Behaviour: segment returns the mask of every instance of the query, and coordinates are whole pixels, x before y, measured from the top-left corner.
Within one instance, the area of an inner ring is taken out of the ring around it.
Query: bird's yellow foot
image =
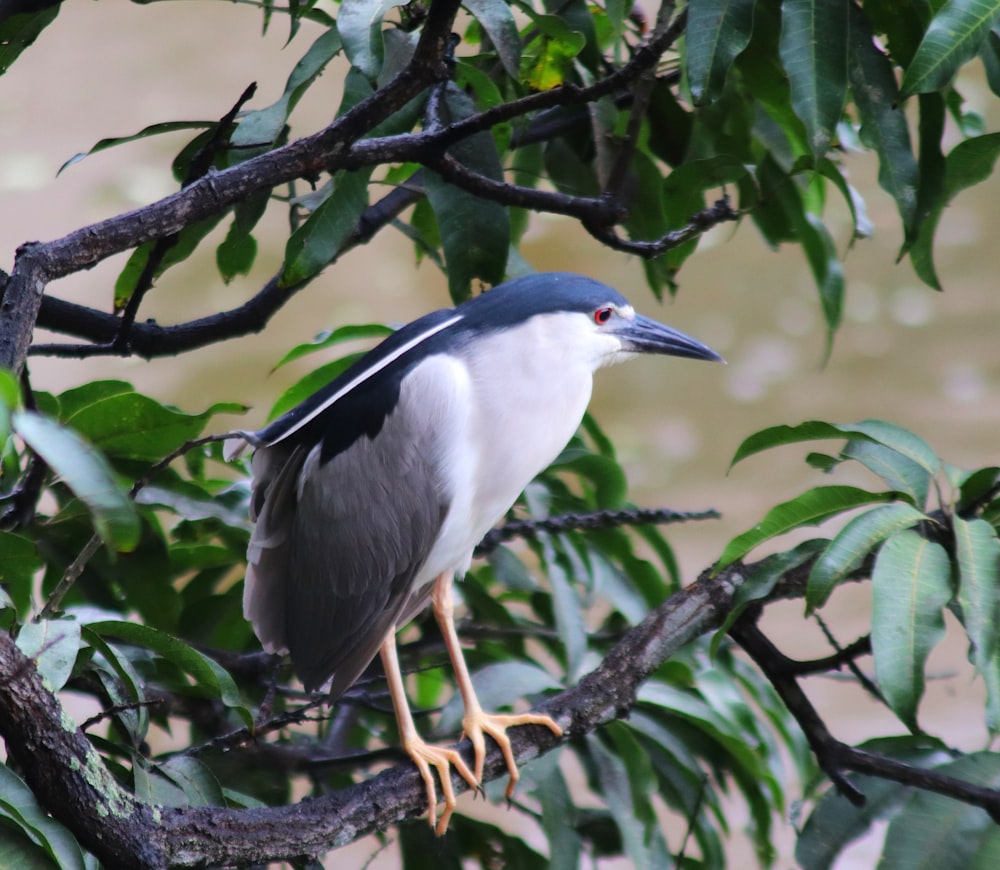
[[[486,753],[484,734],[490,735],[501,749],[509,772],[510,779],[505,794],[509,801],[513,796],[520,774],[513,756],[511,742],[506,733],[508,729],[515,726],[531,724],[547,727],[558,737],[563,733],[562,728],[549,716],[535,713],[513,714],[488,714],[479,709],[468,711],[463,719],[463,736],[470,738],[474,751],[474,776],[477,783],[481,783]]]
[[[434,829],[437,836],[442,836],[446,831],[452,814],[457,804],[451,780],[451,766],[455,768],[466,782],[474,789],[478,789],[480,777],[474,776],[461,756],[456,750],[430,745],[417,735],[404,741],[403,748],[417,766],[425,785],[428,807],[428,822]],[[441,784],[444,806],[440,819],[437,818],[437,796],[432,767],[437,771]]]

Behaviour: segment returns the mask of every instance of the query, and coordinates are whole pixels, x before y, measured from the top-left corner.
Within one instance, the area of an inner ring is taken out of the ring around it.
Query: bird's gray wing
[[[432,547],[447,510],[449,497],[442,480],[434,427],[409,412],[404,401],[385,421],[376,438],[360,437],[345,450],[324,461],[321,446],[288,448],[282,444],[258,449],[253,461],[257,524],[250,544],[244,610],[267,649],[288,649],[305,687],[317,687],[333,674],[331,692],[336,695],[348,688],[367,666],[408,602],[419,592],[410,586]]]

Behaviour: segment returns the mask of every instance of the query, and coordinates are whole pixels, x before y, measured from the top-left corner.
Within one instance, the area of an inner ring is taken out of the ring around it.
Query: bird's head
[[[508,328],[526,328],[531,334],[530,338],[523,332],[524,340],[536,347],[561,348],[563,354],[576,358],[594,369],[624,361],[640,354],[658,354],[722,362],[722,357],[703,343],[671,327],[637,313],[625,297],[607,285],[579,275],[562,273],[541,273],[516,280],[486,293],[477,303],[484,309],[492,302],[490,314],[495,322],[504,319]]]

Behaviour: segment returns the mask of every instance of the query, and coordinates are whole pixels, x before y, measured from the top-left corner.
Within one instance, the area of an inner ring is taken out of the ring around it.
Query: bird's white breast
[[[590,400],[593,370],[600,364],[599,354],[580,352],[581,344],[564,330],[580,328],[580,315],[568,315],[566,324],[554,318],[537,318],[518,328],[516,335],[503,331],[477,340],[473,353],[433,357],[421,363],[404,382],[403,394],[408,402],[445,402],[450,411],[432,416],[443,424],[438,438],[441,481],[450,504],[441,532],[418,578],[418,584],[430,582],[443,571],[462,573],[468,568],[474,547],[511,507],[526,485],[556,458],[577,429]]]

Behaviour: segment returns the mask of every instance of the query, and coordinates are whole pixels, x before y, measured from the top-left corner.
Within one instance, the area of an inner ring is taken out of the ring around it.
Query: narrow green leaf
[[[269,201],[270,191],[265,189],[236,204],[233,211],[234,217],[225,239],[216,249],[216,263],[223,281],[228,284],[235,276],[248,274],[255,260],[258,246],[252,232],[257,223],[263,215]]]
[[[982,182],[991,177],[996,160],[1000,152],[1000,134],[992,133],[968,139],[958,144],[946,157],[944,189],[936,205],[921,223],[909,253],[915,270],[923,281],[936,289],[940,288],[933,260],[933,242],[937,226],[944,209],[959,192]]]
[[[583,33],[575,30],[563,18],[553,15],[531,15],[532,19],[538,30],[538,35],[528,43],[521,57],[519,73],[521,80],[531,89],[541,91],[548,90],[563,84],[575,58],[586,48],[586,38]],[[521,7],[522,11],[527,11],[527,7]]]
[[[633,802],[633,792],[629,771],[623,761],[607,749],[597,735],[586,735],[587,746],[596,767],[602,795],[605,799],[621,835],[625,853],[628,857],[630,866],[640,870],[650,870],[651,858],[646,842],[646,831]]]
[[[81,847],[71,833],[60,823],[52,818],[38,803],[34,794],[22,780],[4,764],[0,764],[0,816],[4,816],[20,828],[29,839],[43,849],[50,860],[48,867],[56,866],[61,870],[86,870],[87,866]],[[5,866],[20,868],[37,866],[41,868],[42,864],[23,864],[21,854],[13,843],[8,842],[4,844],[6,854],[13,856],[15,861]]]
[[[567,662],[567,676],[570,681],[577,679],[581,673],[587,648],[587,631],[583,616],[583,609],[578,592],[573,583],[573,579],[564,568],[551,545],[546,543],[544,547],[546,568],[551,590],[557,632],[564,648]]]
[[[916,790],[894,818],[887,831],[880,866],[910,870],[967,870],[982,840],[996,825],[981,808],[938,794]],[[1000,788],[1000,753],[980,751],[934,768],[937,773],[989,789]]]
[[[840,191],[851,213],[853,228],[853,234],[852,243],[856,239],[870,238],[874,232],[874,226],[868,215],[866,204],[860,193],[851,185],[847,181],[839,166],[830,159],[826,158],[819,162],[818,170],[826,178]]]
[[[919,169],[913,154],[908,124],[902,107],[892,63],[877,47],[868,19],[860,8],[851,3],[850,20],[850,49],[848,70],[852,93],[861,121],[860,136],[863,142],[877,153],[879,161],[879,185],[894,198],[907,235],[912,235],[916,230]]]
[[[286,246],[284,263],[279,283],[282,287],[293,287],[313,277],[335,260],[356,226],[358,219],[368,204],[367,182],[371,172],[371,168],[354,172],[342,171],[335,175],[333,192],[290,237]]]
[[[289,410],[327,384],[344,371],[354,362],[362,357],[364,352],[358,352],[327,363],[310,372],[284,391],[274,404],[268,414],[268,419],[272,420]]]
[[[520,34],[509,4],[504,0],[463,0],[462,4],[477,20],[486,32],[496,50],[504,69],[511,78],[517,81],[519,74],[519,67],[522,50]]]
[[[345,342],[361,339],[381,339],[391,335],[394,331],[390,326],[379,324],[359,324],[339,327],[333,330],[327,330],[318,334],[312,341],[297,345],[285,354],[274,366],[275,371],[288,363],[320,350]]]
[[[991,28],[1000,17],[1000,0],[948,0],[935,15],[913,59],[904,73],[901,91],[901,97],[942,89],[949,84],[960,66],[973,58],[980,50]]]
[[[721,93],[726,76],[734,60],[749,44],[752,29],[754,3],[750,0],[707,0],[689,5],[685,45],[686,58],[691,94],[696,104],[715,101]]]
[[[336,27],[330,27],[317,38],[296,65],[289,76],[282,95],[274,104],[261,109],[247,112],[241,119],[230,140],[233,146],[239,147],[244,157],[254,156],[254,148],[265,150],[275,143],[285,125],[288,117],[301,97],[330,61],[342,48],[340,37]]]
[[[930,474],[936,474],[940,468],[940,462],[934,452],[924,440],[902,427],[880,420],[867,420],[854,424],[836,424],[823,421],[810,421],[794,426],[782,425],[765,429],[753,434],[744,440],[737,450],[730,467],[750,456],[774,447],[814,440],[842,437],[860,437],[885,446],[914,462]]]
[[[550,870],[578,870],[583,843],[575,828],[577,811],[563,773],[558,764],[559,753],[550,753],[535,760],[530,771],[525,771],[525,779],[530,779],[529,791],[538,800],[541,808],[541,825],[547,836],[550,848]]]
[[[43,30],[54,21],[61,8],[61,3],[54,3],[36,11],[27,11],[14,14],[7,14],[0,23],[0,75],[6,72],[16,60],[38,37]],[[33,9],[31,5],[23,8]]]
[[[457,303],[470,296],[473,280],[478,278],[489,284],[498,284],[504,279],[510,244],[510,222],[507,208],[497,203],[488,201],[447,183],[436,173],[428,171],[426,179],[427,198],[436,216],[447,266],[450,296]],[[483,132],[466,139],[449,149],[449,154],[473,172],[495,180],[503,180],[503,171],[494,140],[490,134]],[[472,114],[476,110],[472,100],[453,86],[449,86],[444,100],[448,117],[442,121],[458,120]]]
[[[242,410],[242,406],[229,403],[215,405],[200,414],[188,414],[166,406],[145,395],[135,392],[128,383],[117,381],[98,381],[67,391],[60,396],[63,420],[100,450],[111,457],[155,461],[201,434],[207,421],[216,413],[231,413]]]
[[[735,593],[731,607],[722,626],[713,635],[710,648],[710,654],[713,658],[729,630],[750,604],[769,595],[778,581],[791,571],[818,555],[830,543],[824,539],[811,539],[805,541],[788,551],[773,554],[760,561]]]
[[[115,717],[133,738],[135,746],[140,744],[148,736],[149,720],[148,707],[143,704],[145,697],[142,679],[130,660],[119,652],[115,646],[106,642],[103,638],[84,624],[82,628],[82,637],[96,653],[90,665],[101,681],[112,703],[122,707]]]
[[[995,26],[988,34],[981,51],[981,57],[985,66],[988,84],[994,95],[1000,96],[1000,33]]]
[[[145,127],[137,133],[128,136],[107,138],[100,140],[86,152],[77,153],[63,163],[57,172],[57,175],[69,167],[80,162],[87,157],[105,150],[125,144],[159,135],[185,130],[202,130],[211,129],[216,122],[208,121],[178,121],[155,124]]]
[[[924,691],[924,667],[929,654],[944,635],[943,609],[951,599],[950,561],[945,548],[907,529],[890,537],[879,551],[872,576],[873,601],[872,608],[872,643],[877,684],[890,707],[911,731],[918,731],[917,709]]]
[[[903,785],[875,777],[853,774],[848,778],[865,796],[864,806],[855,806],[834,787],[828,789],[811,812],[796,841],[795,857],[798,866],[805,870],[831,870],[841,852],[854,841],[868,833],[875,822],[892,816],[897,807],[911,794]],[[953,756],[937,741],[906,736],[867,741],[860,748],[920,767],[929,767],[950,761]]]
[[[13,415],[12,420],[15,431],[46,463],[87,507],[91,513],[95,528],[105,542],[119,550],[128,551],[138,543],[140,532],[140,522],[133,503],[117,483],[111,470],[103,456],[73,431],[63,427],[53,420],[31,411],[19,411]]]
[[[927,518],[922,512],[907,504],[901,503],[876,507],[851,519],[833,539],[822,555],[815,561],[807,582],[806,607],[810,612],[824,605],[835,587],[854,570],[861,565],[862,561],[886,538]]]
[[[818,161],[826,154],[845,102],[847,89],[848,21],[849,0],[783,0],[780,55],[789,79],[792,103],[797,115],[805,124],[814,160]]]
[[[1000,730],[1000,679],[994,659],[997,653],[998,619],[1000,612],[1000,546],[995,529],[982,519],[967,520],[955,515],[952,520],[959,573],[958,601],[961,607],[961,617],[971,645],[971,656],[976,669],[986,682],[987,696],[987,725],[992,734]]]
[[[50,691],[57,692],[62,689],[70,677],[81,645],[81,624],[74,619],[51,619],[49,620],[29,621],[22,626],[17,638],[17,645],[26,656],[32,659]]]
[[[828,486],[811,489],[791,500],[780,504],[771,509],[762,521],[751,529],[734,538],[728,543],[714,569],[717,572],[743,557],[762,543],[794,529],[818,524],[838,514],[869,504],[891,501],[898,497],[896,493],[875,493],[849,486]]]
[[[857,461],[884,480],[891,489],[909,495],[915,507],[922,507],[926,505],[933,476],[922,466],[901,453],[880,443],[853,437],[847,443],[841,453],[840,459]]]
[[[383,19],[392,8],[402,4],[402,0],[343,0],[337,19],[337,29],[342,40],[345,53],[353,66],[359,70],[371,81],[375,81],[381,69],[384,51],[382,32]]]
[[[101,621],[89,624],[89,629],[103,638],[112,638],[143,648],[152,650],[191,676],[199,687],[211,698],[216,698],[236,712],[248,726],[253,724],[253,715],[243,704],[238,690],[230,674],[214,661],[173,636],[145,625],[116,621]]]
[[[844,293],[843,268],[829,232],[819,216],[807,210],[803,194],[794,178],[786,175],[784,184],[772,184],[771,189],[775,204],[783,213],[784,219],[792,229],[805,254],[816,284],[827,326],[827,355],[829,352],[833,336],[841,322]],[[764,161],[774,164],[773,160]]]
[[[218,781],[207,766],[197,759],[189,756],[178,755],[158,764],[156,768],[157,772],[168,779],[182,791],[187,799],[187,806],[225,806],[225,798]]]
[[[24,618],[31,609],[34,575],[43,565],[35,544],[31,539],[12,532],[0,531],[0,583],[10,597],[20,618]]]

